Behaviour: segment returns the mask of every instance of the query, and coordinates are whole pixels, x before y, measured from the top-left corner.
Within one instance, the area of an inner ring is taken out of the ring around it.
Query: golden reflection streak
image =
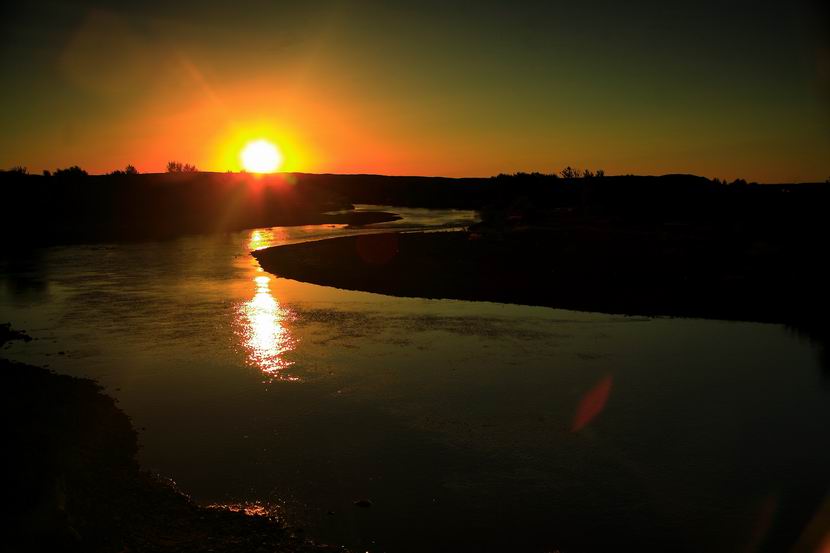
[[[279,242],[284,242],[288,235],[287,231],[283,228],[277,227],[270,229],[256,229],[252,231],[248,240],[248,248],[251,250],[257,250],[274,245]]]
[[[282,510],[278,507],[274,507],[258,501],[253,502],[231,503],[222,504],[222,503],[207,504],[205,508],[219,510],[225,510],[233,512],[241,512],[248,516],[271,518],[278,518]]]
[[[286,354],[293,350],[296,342],[286,324],[291,318],[291,312],[281,306],[270,290],[270,277],[263,275],[254,277],[256,288],[254,297],[239,307],[239,319],[243,345],[247,351],[249,362],[258,368],[270,379],[295,381],[299,378],[289,375],[284,371],[294,363],[286,359]]]

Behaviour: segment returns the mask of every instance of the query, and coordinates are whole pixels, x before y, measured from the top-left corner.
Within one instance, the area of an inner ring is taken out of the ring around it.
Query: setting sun
[[[283,163],[283,157],[278,148],[272,143],[263,139],[250,142],[244,147],[240,154],[242,166],[246,171],[257,173],[268,173],[277,171]]]

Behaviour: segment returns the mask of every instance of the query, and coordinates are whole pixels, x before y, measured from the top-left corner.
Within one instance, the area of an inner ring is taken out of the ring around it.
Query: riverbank
[[[234,552],[315,552],[340,550],[310,543],[276,518],[197,506],[170,484],[140,470],[136,457],[138,446],[136,433],[127,417],[94,381],[55,374],[45,369],[0,359],[0,372],[3,378],[2,396],[3,416],[9,431],[7,446],[10,462],[6,472],[5,497],[13,512],[6,521],[10,530],[3,542],[14,551],[152,552],[221,551]],[[8,339],[20,339],[24,336],[3,325],[0,329],[0,347]]]
[[[340,288],[400,296],[500,302],[619,314],[658,315],[798,324],[805,326],[819,318],[827,303],[821,272],[809,270],[798,248],[786,249],[778,245],[753,243],[741,245],[711,237],[676,235],[641,230],[567,224],[557,228],[530,228],[497,233],[459,232],[433,233],[391,233],[346,237],[270,248],[252,252],[265,270],[281,277]]]

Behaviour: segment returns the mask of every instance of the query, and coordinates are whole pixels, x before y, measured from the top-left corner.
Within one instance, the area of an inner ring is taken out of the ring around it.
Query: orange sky
[[[240,170],[239,152],[247,140],[268,138],[283,150],[286,171],[481,176],[517,171],[557,171],[566,165],[605,169],[607,174],[684,172],[729,179],[741,177],[762,182],[822,180],[830,176],[830,116],[827,108],[830,56],[821,37],[811,37],[801,5],[779,43],[759,42],[750,26],[724,35],[717,49],[692,41],[707,40],[698,27],[671,29],[651,38],[636,28],[626,36],[613,7],[591,14],[597,33],[585,36],[551,18],[551,29],[531,15],[482,8],[474,20],[467,12],[406,11],[358,2],[323,3],[313,9],[258,6],[256,13],[234,12],[186,3],[181,12],[151,0],[140,10],[127,3],[120,9],[82,2],[63,15],[40,1],[21,9],[1,53],[6,74],[20,74],[15,86],[2,92],[0,167],[25,165],[33,172],[76,164],[96,174],[133,164],[142,172],[162,171],[173,158],[211,171]],[[705,18],[716,3],[703,3],[685,16]],[[652,11],[668,25],[678,14]]]

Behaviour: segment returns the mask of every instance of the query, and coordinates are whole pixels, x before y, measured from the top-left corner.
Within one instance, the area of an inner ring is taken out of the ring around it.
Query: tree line
[[[44,169],[41,174],[46,177],[81,177],[88,176],[88,172],[77,165],[74,165],[69,167],[56,169],[52,171]],[[185,163],[177,161],[169,161],[166,166],[166,172],[171,173],[195,173],[200,171],[195,164]],[[113,176],[129,176],[141,174],[134,165],[129,164],[123,169],[117,169],[106,174]],[[18,165],[5,170],[0,170],[0,173],[23,175],[29,175],[27,167]]]

